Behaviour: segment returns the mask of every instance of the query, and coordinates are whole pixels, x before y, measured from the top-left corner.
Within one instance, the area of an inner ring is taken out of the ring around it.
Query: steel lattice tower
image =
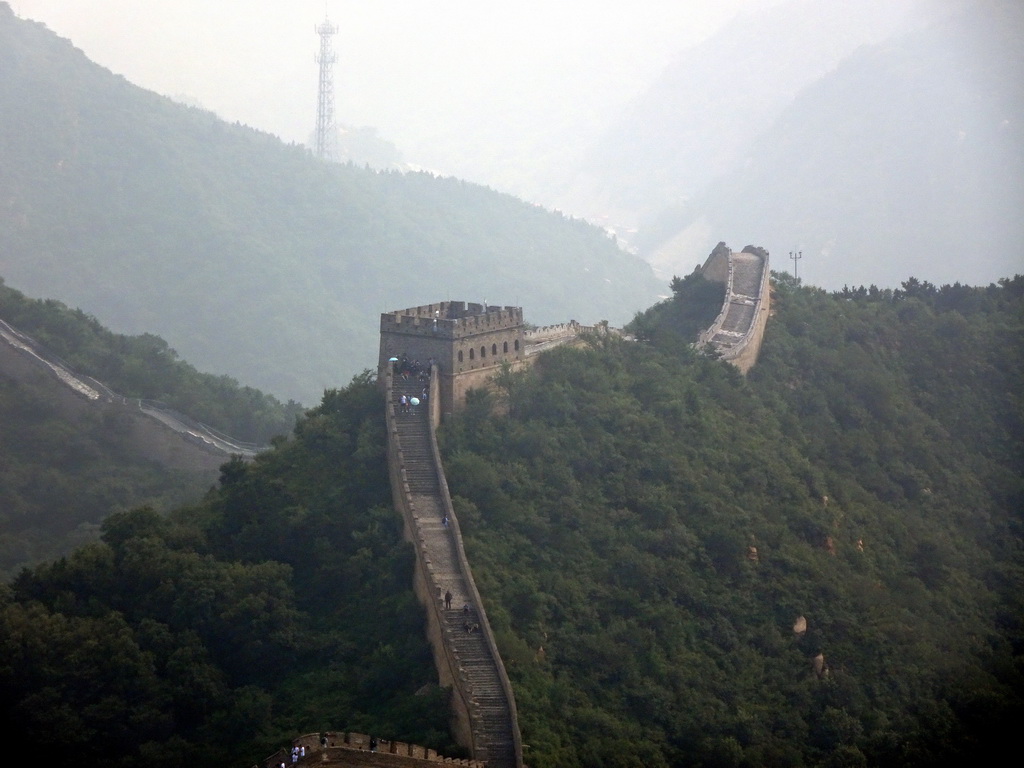
[[[315,133],[315,153],[317,157],[327,160],[335,160],[336,138],[336,128],[334,120],[334,90],[332,66],[338,59],[332,47],[331,37],[338,32],[338,27],[334,25],[325,17],[325,21],[314,29],[320,37],[320,47],[315,59],[319,66],[318,106]]]

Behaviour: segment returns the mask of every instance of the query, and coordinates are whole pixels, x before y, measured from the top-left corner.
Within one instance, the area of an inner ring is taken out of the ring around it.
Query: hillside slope
[[[47,750],[51,765],[117,768],[173,765],[250,767],[300,733],[350,728],[458,753],[447,733],[447,697],[438,687],[423,629],[424,618],[411,589],[413,553],[401,539],[401,522],[390,510],[380,396],[372,382],[362,379],[341,392],[332,390],[287,441],[248,464],[236,460],[223,466],[220,487],[195,504],[163,517],[147,509],[118,513],[103,521],[103,539],[0,587],[0,714],[27,748]]]
[[[201,369],[223,372],[285,398],[315,403],[324,388],[336,386],[373,363],[379,313],[448,296],[527,306],[534,322],[624,320],[655,297],[659,288],[647,264],[623,252],[598,229],[459,180],[321,164],[298,147],[144,91],[92,63],[41,25],[16,19],[6,3],[0,6],[0,274],[18,289],[78,306],[119,332],[158,334]]]
[[[144,417],[135,417],[125,409],[104,408],[88,402],[8,345],[0,342],[0,509],[0,577],[9,578],[25,567],[61,556],[97,537],[101,521],[110,514],[146,504],[163,511],[198,499],[218,478],[218,468],[228,457],[205,452]]]
[[[294,403],[285,404],[226,377],[201,374],[181,359],[157,336],[128,337],[111,333],[94,319],[54,301],[32,300],[6,286],[0,277],[0,386],[0,553],[0,575],[14,575],[20,568],[60,556],[97,536],[102,519],[113,513],[144,505],[163,511],[200,498],[216,480],[219,466],[229,459],[227,453],[188,439],[140,410],[138,400],[183,414],[193,430],[196,421],[211,426],[217,433],[242,436],[233,442],[267,444],[273,437],[288,435],[302,409]],[[76,377],[85,377],[101,396],[93,400],[66,384],[43,360],[51,361]],[[21,346],[30,346],[35,354],[28,354]]]
[[[677,319],[670,311],[646,317],[646,324],[667,323],[653,346],[602,339],[590,350],[558,350],[539,360],[531,373],[504,377],[495,396],[508,416],[497,416],[482,396],[444,434],[448,480],[476,576],[516,691],[523,737],[533,766],[645,765],[937,766],[1000,758],[1024,709],[1021,511],[1024,507],[1024,283],[1020,277],[983,290],[908,281],[898,293],[866,290],[834,295],[778,281],[761,358],[747,378],[672,341]]]
[[[832,295],[780,278],[761,360],[747,377],[672,340],[680,317],[662,310],[645,319],[669,324],[652,345],[603,337],[591,348],[548,352],[528,374],[504,374],[494,395],[473,395],[463,416],[443,429],[446,468],[472,566],[513,683],[530,766],[937,766],[997,759],[1024,712],[1021,510],[1024,506],[1024,277],[984,288],[908,282],[898,293],[867,289]],[[0,707],[26,750],[45,749],[58,766],[247,766],[296,734],[342,727],[447,748],[445,694],[426,684],[434,678],[411,583],[413,556],[390,506],[379,390],[361,378],[342,391],[330,391],[285,440],[250,464],[225,465],[219,488],[200,503],[164,518],[143,510],[107,519],[102,541],[0,588]]]

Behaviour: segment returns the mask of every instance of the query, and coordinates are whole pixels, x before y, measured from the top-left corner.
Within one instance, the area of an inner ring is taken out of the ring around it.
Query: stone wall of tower
[[[522,308],[507,306],[503,307],[461,302],[440,302],[381,314],[379,366],[391,365],[390,358],[420,363],[425,368],[432,359],[438,367],[441,391],[441,405],[443,413],[452,413],[463,404],[468,389],[481,386],[504,364],[518,366],[525,358],[525,342]]]

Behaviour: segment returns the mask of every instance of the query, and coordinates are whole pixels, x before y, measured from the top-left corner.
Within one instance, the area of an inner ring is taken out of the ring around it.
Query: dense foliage
[[[235,460],[222,468],[221,486],[202,503],[165,517],[145,508],[111,516],[103,523],[103,539],[53,564],[23,574],[0,591],[0,703],[3,719],[23,749],[44,750],[50,763],[60,766],[248,766],[300,733],[346,727],[450,750],[446,693],[426,684],[436,678],[423,634],[424,617],[411,592],[413,552],[400,538],[400,521],[389,505],[380,396],[372,382],[363,377],[342,391],[330,391],[296,428],[293,437],[248,465]]]
[[[98,537],[100,521],[112,512],[146,504],[163,511],[200,498],[216,478],[215,463],[209,469],[163,466],[146,458],[139,448],[130,420],[112,412],[86,408],[72,415],[59,406],[51,390],[24,383],[0,370],[0,563],[0,579],[7,580],[23,567],[54,558]]]
[[[865,287],[828,295],[783,275],[775,278],[773,307],[761,359],[748,378],[683,344],[652,344],[599,337],[589,348],[548,352],[527,372],[501,374],[492,393],[474,393],[465,412],[442,431],[449,480],[474,570],[515,688],[530,766],[929,766],[965,763],[999,754],[1024,712],[1024,569],[1020,517],[1024,504],[1024,277],[980,289],[907,281],[898,292]],[[426,684],[435,678],[410,584],[413,554],[389,505],[380,396],[364,377],[334,392],[254,464],[229,463],[205,501],[164,517],[146,509],[114,514],[103,523],[103,539],[53,564],[24,572],[0,593],[0,689],[4,716],[30,750],[44,747],[59,766],[247,765],[297,733],[344,726],[450,750],[445,693]]]
[[[19,19],[0,1],[0,273],[16,288],[79,306],[118,332],[159,334],[199,369],[226,373],[281,397],[316,403],[322,391],[374,364],[380,312],[437,301],[438,297],[527,305],[535,323],[621,321],[656,298],[659,288],[649,265],[619,249],[601,229],[479,186],[425,173],[377,172],[367,168],[321,163],[303,148],[139,89],[96,65],[40,25]]]
[[[672,296],[637,314],[626,329],[640,339],[666,351],[694,343],[701,332],[709,327],[722,309],[725,293],[725,284],[709,280],[698,269],[684,278],[674,277],[670,284]]]
[[[1024,278],[984,288],[936,287],[910,279],[899,292],[860,288],[832,296],[779,275],[762,358],[748,378],[682,344],[657,346],[603,339],[588,350],[564,350],[543,356],[529,373],[504,375],[495,395],[479,395],[444,435],[449,480],[476,575],[514,683],[530,766],[888,766],[960,764],[998,754],[1024,712],[1021,531],[1024,479]]]

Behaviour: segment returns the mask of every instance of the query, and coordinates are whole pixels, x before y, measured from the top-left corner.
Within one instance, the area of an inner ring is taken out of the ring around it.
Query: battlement
[[[517,328],[523,324],[523,308],[510,306],[491,306],[477,303],[455,302],[442,302],[392,311],[381,315],[381,333],[428,336],[450,339],[456,339],[477,334]]]
[[[282,765],[291,765],[354,766],[404,768],[415,768],[429,762],[468,768],[486,768],[486,763],[480,760],[446,757],[429,748],[423,746],[385,739],[372,739],[370,735],[353,732],[330,732],[305,734],[293,740],[292,746],[301,749],[301,758],[293,762],[292,749],[285,747],[251,768],[278,768]]]
[[[468,389],[485,385],[491,376],[505,365],[518,366],[525,357],[523,310],[519,307],[448,301],[382,313],[381,317],[378,371],[390,366],[397,375],[409,370],[420,371],[435,365],[441,378],[441,400],[443,413],[450,414],[463,402]]]
[[[582,326],[575,320],[568,321],[570,322],[539,327],[525,331],[525,339],[528,344],[534,344],[558,338],[567,337],[574,337],[580,334]]]

